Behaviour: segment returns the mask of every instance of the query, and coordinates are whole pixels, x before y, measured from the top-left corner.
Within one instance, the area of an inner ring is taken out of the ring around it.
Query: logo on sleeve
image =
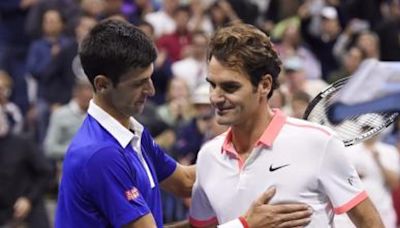
[[[130,201],[134,200],[139,197],[140,194],[139,193],[138,189],[135,187],[133,187],[129,190],[125,191],[125,195],[128,201]]]
[[[347,178],[348,183],[352,186],[354,185],[354,177],[353,176],[349,176],[351,177]]]

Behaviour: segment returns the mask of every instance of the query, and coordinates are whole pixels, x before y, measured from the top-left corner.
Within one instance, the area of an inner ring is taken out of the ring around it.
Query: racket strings
[[[328,119],[327,114],[327,110],[329,109],[330,105],[337,95],[340,88],[345,83],[342,83],[333,88],[326,90],[326,94],[322,94],[322,98],[314,107],[308,115],[307,120],[318,123],[325,126],[329,127],[335,131],[340,139],[348,146],[370,137],[385,128],[389,122],[392,122],[391,118],[396,118],[397,114],[389,113],[385,112],[377,113],[369,113],[361,115],[351,116],[346,119],[339,124],[335,125],[331,123]]]

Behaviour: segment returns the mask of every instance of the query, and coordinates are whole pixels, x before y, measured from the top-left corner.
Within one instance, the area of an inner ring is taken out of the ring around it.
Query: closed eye
[[[147,78],[140,80],[133,83],[132,82],[132,87],[135,88],[136,88],[140,87],[144,85],[150,81],[151,81],[151,78]]]
[[[222,84],[221,87],[225,92],[229,93],[233,93],[240,89],[241,86],[235,83],[225,83],[227,84]]]
[[[229,81],[227,82],[223,82],[219,84],[220,88],[224,91],[228,93],[233,93],[240,89],[242,85],[239,83],[233,81]],[[215,89],[217,87],[216,83],[213,82],[207,78],[206,80],[210,85],[212,89]]]

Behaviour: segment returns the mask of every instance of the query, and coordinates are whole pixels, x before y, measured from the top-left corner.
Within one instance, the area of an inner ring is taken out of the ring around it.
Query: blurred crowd
[[[282,61],[282,72],[280,78],[280,86],[270,101],[273,107],[282,109],[287,115],[301,118],[307,105],[315,95],[330,83],[354,73],[365,58],[373,58],[384,61],[400,61],[400,0],[395,0],[0,0],[0,222],[0,226],[50,227],[53,214],[46,210],[44,200],[56,201],[57,186],[61,173],[64,154],[71,139],[85,117],[88,104],[92,96],[92,89],[81,67],[78,51],[79,45],[87,33],[98,21],[108,18],[127,21],[141,28],[156,43],[158,54],[152,78],[157,93],[146,104],[143,114],[135,117],[148,128],[161,146],[182,164],[194,164],[198,150],[204,142],[225,131],[225,127],[216,124],[208,97],[208,85],[205,80],[207,72],[207,46],[210,36],[216,29],[229,23],[250,23],[262,29],[273,41]],[[369,165],[376,166],[379,177],[367,179],[366,185],[380,185],[388,198],[370,197],[376,203],[388,200],[390,209],[400,211],[400,193],[398,185],[400,178],[400,120],[374,141],[356,148],[370,158]],[[163,192],[164,223],[169,223],[185,219],[190,199],[179,200]],[[369,172],[359,171],[364,178]],[[372,189],[370,194],[383,194]],[[388,169],[393,176],[386,176]],[[389,154],[390,159],[385,158]]]

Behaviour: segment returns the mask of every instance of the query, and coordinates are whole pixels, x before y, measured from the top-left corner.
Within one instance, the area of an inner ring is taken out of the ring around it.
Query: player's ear
[[[266,74],[262,76],[258,86],[259,86],[259,90],[261,93],[261,95],[267,97],[272,88],[272,76],[270,74]]]
[[[97,75],[94,80],[94,84],[95,90],[97,93],[104,93],[108,91],[112,86],[112,83],[110,79],[103,75]]]

